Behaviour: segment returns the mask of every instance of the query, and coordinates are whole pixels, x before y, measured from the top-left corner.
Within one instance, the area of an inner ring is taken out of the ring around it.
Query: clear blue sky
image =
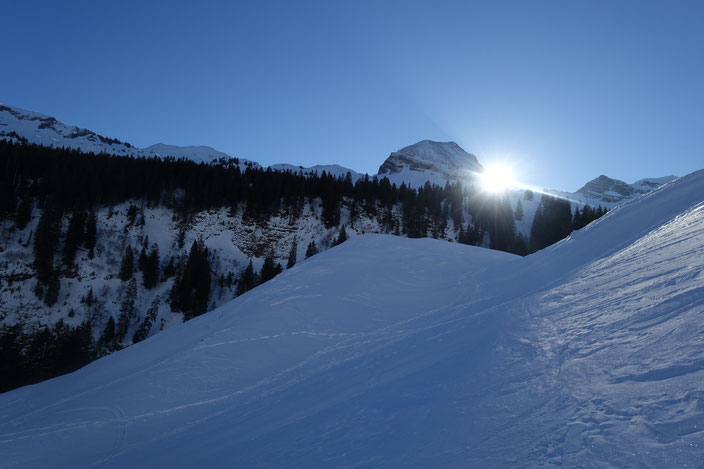
[[[160,142],[182,145],[202,144],[266,164],[285,162],[305,165],[335,163],[373,174],[390,152],[422,139],[454,140],[485,163],[505,161],[515,164],[520,180],[539,186],[572,190],[602,173],[630,182],[643,177],[682,174],[704,167],[704,2],[687,1],[421,2],[402,1],[170,2],[125,1],[121,2],[22,1],[4,3],[0,36],[5,51],[0,79],[0,102],[32,110],[142,146]]]

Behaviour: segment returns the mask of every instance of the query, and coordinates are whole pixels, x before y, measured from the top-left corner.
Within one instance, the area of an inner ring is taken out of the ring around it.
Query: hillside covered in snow
[[[525,258],[439,240],[370,235],[359,237],[300,263],[271,281],[202,316],[100,360],[72,374],[0,395],[0,464],[4,467],[165,467],[340,466],[347,467],[512,466],[560,465],[590,467],[695,467],[702,462],[704,371],[701,358],[704,275],[704,174],[701,170],[616,209],[558,244]]]

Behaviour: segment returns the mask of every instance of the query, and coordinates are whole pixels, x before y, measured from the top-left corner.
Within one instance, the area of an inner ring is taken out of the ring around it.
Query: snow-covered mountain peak
[[[214,149],[208,146],[181,146],[159,143],[147,147],[143,150],[147,156],[183,158],[199,163],[216,163],[227,164],[235,158],[227,154]],[[248,160],[239,158],[238,160],[241,167],[251,166],[258,167],[258,163]]]
[[[139,150],[128,143],[112,138],[105,137],[90,130],[64,124],[53,117],[14,107],[0,105],[0,138],[8,138],[20,140],[25,139],[30,143],[52,147],[62,147],[81,150],[85,152],[104,153],[119,155],[128,155],[137,154]]]
[[[651,191],[677,178],[674,176],[667,176],[659,178],[649,178],[640,180],[632,184],[629,184],[623,181],[611,178],[605,175],[600,176],[588,182],[576,192],[580,195],[603,202],[607,204],[619,203],[634,197]]]
[[[457,165],[457,166],[481,168],[477,159],[474,155],[468,153],[453,141],[447,142],[439,142],[428,140],[423,140],[415,144],[405,147],[393,153],[412,157],[420,161],[431,161]]]
[[[198,163],[231,163],[233,159],[231,156],[207,146],[179,146],[160,143],[142,149],[116,139],[102,136],[93,131],[62,123],[53,117],[14,107],[0,105],[0,139],[7,138],[18,140],[25,140],[30,143],[51,147],[76,149],[88,153],[102,153],[120,156],[169,157],[179,158],[183,157]],[[258,163],[243,159],[239,159],[239,165],[243,169],[249,166],[259,166]]]
[[[471,177],[472,173],[484,171],[482,167],[475,156],[467,152],[454,142],[437,142],[429,140],[424,140],[391,153],[380,167],[378,173],[379,177],[388,177],[391,182],[400,185],[401,181],[414,187],[422,186],[427,180],[433,184],[444,185],[446,181],[459,181]]]
[[[600,197],[608,199],[614,199],[619,200],[624,198],[628,198],[634,194],[635,190],[634,188],[625,182],[608,177],[604,175],[600,175],[600,176],[588,182],[581,188],[577,192],[581,193],[587,196],[596,198]]]

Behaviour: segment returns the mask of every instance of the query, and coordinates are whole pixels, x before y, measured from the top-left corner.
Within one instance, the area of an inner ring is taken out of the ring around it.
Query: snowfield
[[[704,171],[699,171],[619,207],[564,241],[526,258],[445,241],[374,235],[360,236],[296,265],[271,281],[202,316],[93,363],[72,374],[0,395],[0,467],[526,467],[555,465],[597,467],[701,467],[704,456]]]

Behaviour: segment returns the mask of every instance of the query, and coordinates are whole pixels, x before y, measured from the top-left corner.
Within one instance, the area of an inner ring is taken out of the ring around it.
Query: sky
[[[566,1],[502,2],[438,1],[154,2],[142,1],[88,2],[23,0],[4,4],[0,42],[6,46],[0,78],[0,102],[44,114],[142,147],[160,142],[178,145],[204,145],[266,165],[283,162],[304,165],[335,163],[373,175],[390,152],[424,139],[456,142],[486,165],[500,163],[512,166],[518,180],[530,185],[573,191],[600,174],[632,182],[640,178],[685,174],[704,167],[704,28],[704,1]]]

